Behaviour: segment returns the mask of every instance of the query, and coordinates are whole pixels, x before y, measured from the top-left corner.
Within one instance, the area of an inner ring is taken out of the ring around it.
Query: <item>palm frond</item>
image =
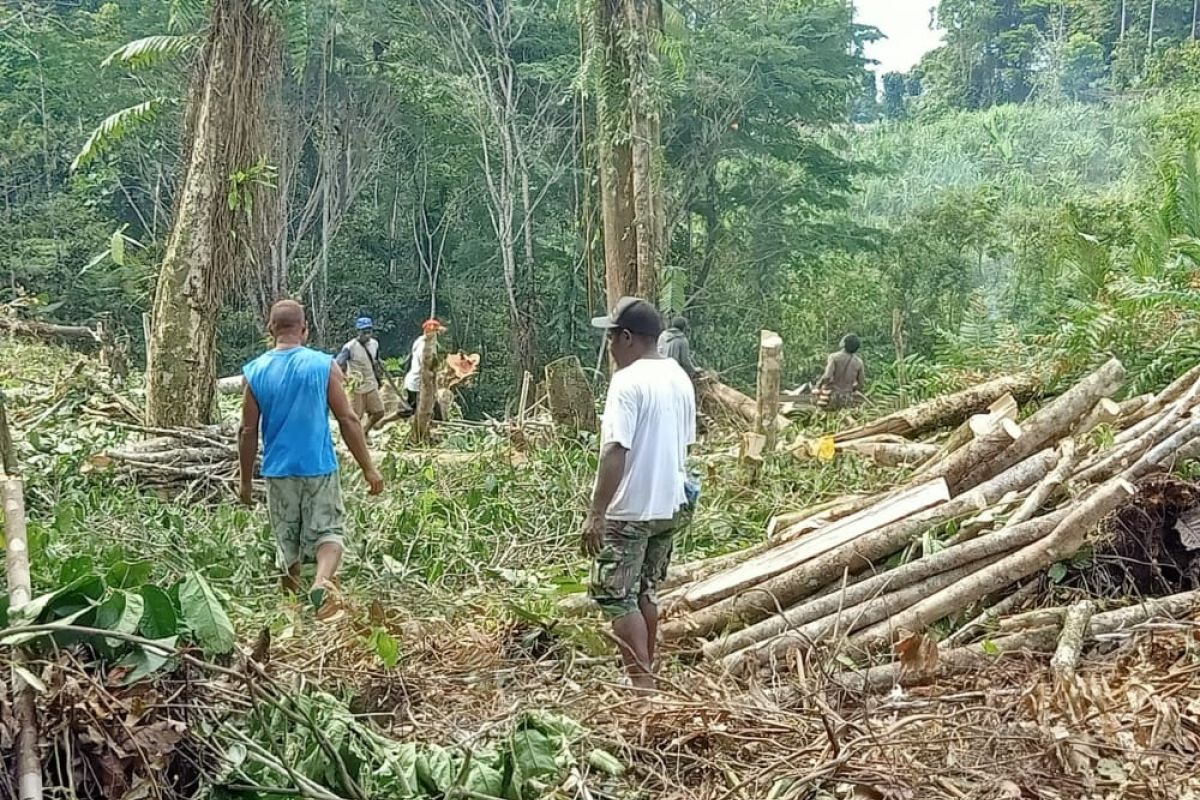
[[[109,66],[115,63],[121,63],[133,70],[150,67],[179,56],[190,51],[200,43],[199,37],[193,34],[181,35],[154,35],[132,41],[113,51],[100,65]]]
[[[176,33],[190,32],[198,29],[204,21],[207,9],[208,0],[170,0],[168,12],[168,26],[170,30]]]
[[[110,149],[138,126],[153,119],[164,102],[165,98],[154,98],[132,106],[122,109],[114,113],[101,122],[92,132],[81,150],[72,163],[73,171],[85,166]]]
[[[309,4],[300,0],[292,0],[283,11],[283,23],[287,45],[287,50],[293,73],[297,77],[303,75],[307,67],[311,41],[309,18]]]

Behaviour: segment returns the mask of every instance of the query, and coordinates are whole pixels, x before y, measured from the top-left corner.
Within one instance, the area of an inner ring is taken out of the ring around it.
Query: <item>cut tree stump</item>
[[[424,334],[425,341],[420,368],[420,389],[411,430],[411,437],[414,443],[427,443],[431,440],[433,411],[437,400],[437,384],[436,365],[438,334],[434,330]]]
[[[593,394],[579,359],[573,355],[546,364],[545,371],[547,398],[551,416],[557,426],[568,431],[597,431],[598,427]]]
[[[1041,387],[1041,382],[1035,375],[1023,374],[997,378],[953,394],[937,397],[855,428],[837,434],[835,438],[840,442],[881,434],[895,434],[907,437],[912,437],[941,428],[959,424],[973,414],[987,412],[990,405],[1010,393],[1018,401],[1029,400]]]
[[[780,428],[779,423],[779,396],[781,379],[783,339],[777,333],[763,329],[760,334],[755,432],[764,438],[763,451],[768,458],[774,453]]]

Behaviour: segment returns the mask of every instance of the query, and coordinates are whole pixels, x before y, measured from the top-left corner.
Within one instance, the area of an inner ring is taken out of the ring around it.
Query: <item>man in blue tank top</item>
[[[239,451],[242,503],[252,506],[252,482],[261,426],[264,455],[260,472],[266,480],[270,523],[276,539],[284,589],[299,594],[301,565],[316,562],[316,575],[308,596],[321,620],[332,619],[342,611],[334,582],[344,550],[344,511],[340,491],[337,460],[329,422],[330,411],[338,422],[342,437],[363,472],[372,496],[381,493],[384,480],[373,464],[359,417],[355,414],[343,386],[343,375],[330,356],[305,347],[308,331],[303,306],[292,300],[281,300],[272,307],[268,326],[276,347],[244,366],[245,385]]]

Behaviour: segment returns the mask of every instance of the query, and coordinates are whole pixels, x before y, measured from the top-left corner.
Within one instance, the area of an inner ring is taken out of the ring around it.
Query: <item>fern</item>
[[[121,63],[133,70],[150,67],[179,56],[192,50],[199,44],[199,36],[189,35],[154,35],[135,40],[120,47],[103,60],[101,65],[106,67],[116,63]]]
[[[84,167],[109,150],[137,127],[155,118],[160,107],[166,102],[164,98],[154,98],[115,112],[100,123],[92,132],[81,150],[72,163],[72,172]]]
[[[291,62],[293,75],[299,78],[305,73],[307,66],[311,40],[310,32],[308,3],[301,0],[292,0],[283,11],[283,22],[286,38],[288,55]]]
[[[684,267],[676,265],[669,265],[664,268],[662,285],[660,293],[660,306],[665,313],[672,314],[681,312],[685,306],[686,300],[687,273]]]

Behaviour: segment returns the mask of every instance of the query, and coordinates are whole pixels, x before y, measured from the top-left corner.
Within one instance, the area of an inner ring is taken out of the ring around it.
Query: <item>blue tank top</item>
[[[243,373],[261,411],[264,455],[260,474],[267,478],[323,476],[335,472],[338,466],[329,422],[328,383],[333,361],[330,356],[305,347],[298,347],[286,350],[270,350],[243,367]]]

